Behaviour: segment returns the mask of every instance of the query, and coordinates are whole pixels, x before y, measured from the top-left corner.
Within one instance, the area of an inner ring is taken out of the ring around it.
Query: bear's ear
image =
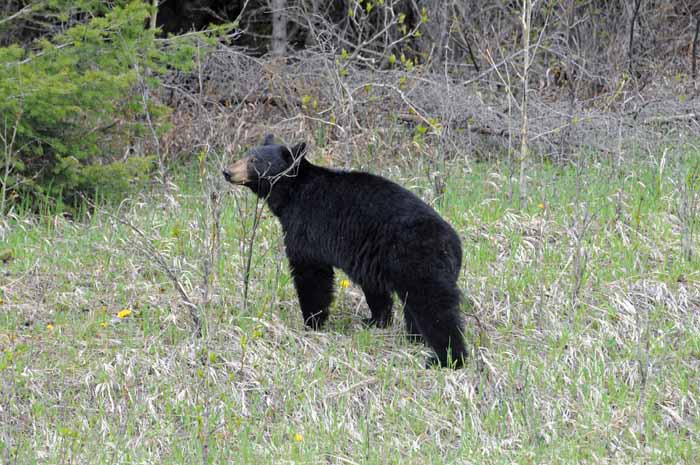
[[[290,148],[283,147],[282,154],[287,164],[291,165],[295,162],[303,158],[306,154],[306,144],[303,142],[297,144]]]
[[[274,135],[270,134],[266,134],[268,135],[265,135],[262,145],[265,146],[270,145],[274,145],[275,141]]]
[[[293,154],[294,159],[298,159],[304,157],[306,154],[306,143],[304,142],[300,142],[292,147],[291,150],[292,156]]]

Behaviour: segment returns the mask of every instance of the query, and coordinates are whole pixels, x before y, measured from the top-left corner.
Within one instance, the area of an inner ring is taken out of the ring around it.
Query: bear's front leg
[[[329,314],[328,310],[333,298],[333,279],[334,273],[332,267],[328,266],[295,262],[290,262],[292,275],[299,300],[305,325],[315,330],[320,328],[327,319]]]
[[[392,302],[391,294],[387,292],[375,291],[365,286],[361,286],[365,295],[367,303],[371,312],[371,318],[363,319],[363,322],[368,326],[375,326],[381,328],[386,328],[391,322],[393,300]]]

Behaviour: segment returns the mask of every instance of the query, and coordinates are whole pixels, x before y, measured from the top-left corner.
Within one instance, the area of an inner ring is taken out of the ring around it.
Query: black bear
[[[327,318],[333,295],[334,267],[343,270],[364,292],[372,316],[364,322],[384,328],[390,323],[393,291],[404,302],[406,329],[412,335],[421,335],[436,353],[427,363],[461,367],[467,354],[463,338],[459,306],[462,297],[456,283],[461,265],[462,248],[458,234],[432,208],[406,189],[384,178],[363,172],[339,171],[316,166],[305,159],[305,142],[290,148],[274,143],[274,136],[268,135],[261,146],[250,149],[246,156],[223,171],[224,179],[233,184],[244,185],[266,201],[273,214],[278,217],[284,232],[285,247],[305,324],[314,329],[319,328]]]

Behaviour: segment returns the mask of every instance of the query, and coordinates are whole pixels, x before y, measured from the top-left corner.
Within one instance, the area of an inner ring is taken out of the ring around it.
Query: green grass
[[[531,167],[528,205],[519,205],[519,194],[506,166],[495,164],[449,165],[445,194],[437,198],[425,176],[408,171],[395,178],[431,203],[452,223],[462,237],[465,257],[460,284],[469,299],[466,333],[474,353],[466,370],[423,370],[426,349],[405,340],[397,302],[393,327],[386,330],[364,329],[359,321],[368,313],[360,288],[338,289],[329,324],[322,332],[305,331],[287,269],[278,223],[265,209],[256,235],[247,305],[243,301],[243,280],[254,207],[250,194],[217,184],[208,186],[230,193],[222,198],[220,248],[213,248],[201,183],[193,172],[178,176],[177,190],[156,189],[118,208],[107,206],[73,223],[55,212],[39,217],[24,212],[6,219],[0,232],[1,248],[12,250],[0,278],[0,463],[304,463],[496,463],[696,463],[700,458],[700,261],[681,257],[681,186],[689,166],[671,160],[662,172],[655,162],[628,162],[618,167],[592,156],[577,167],[542,164]],[[147,252],[151,246],[176,274],[204,322],[204,337],[197,337],[188,311],[164,269]],[[202,304],[205,256],[213,257],[208,303]],[[146,241],[117,218],[125,219],[145,234]],[[122,320],[115,315],[126,307],[134,312]]]

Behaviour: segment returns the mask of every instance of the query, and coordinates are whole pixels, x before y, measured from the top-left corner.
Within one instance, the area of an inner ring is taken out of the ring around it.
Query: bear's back
[[[289,199],[289,204],[280,218],[284,231],[287,251],[291,258],[326,263],[342,269],[355,278],[369,274],[359,270],[371,264],[384,263],[383,268],[391,262],[391,255],[405,250],[430,249],[449,250],[451,268],[459,269],[461,258],[461,244],[455,231],[436,211],[407,189],[385,178],[364,172],[331,170],[314,166],[295,182],[294,193]]]
[[[318,186],[314,189],[324,193],[323,203],[328,207],[338,209],[353,216],[360,215],[367,220],[396,221],[404,221],[421,218],[431,218],[442,219],[436,211],[409,190],[386,178],[366,172],[323,169],[324,173],[316,178]]]

